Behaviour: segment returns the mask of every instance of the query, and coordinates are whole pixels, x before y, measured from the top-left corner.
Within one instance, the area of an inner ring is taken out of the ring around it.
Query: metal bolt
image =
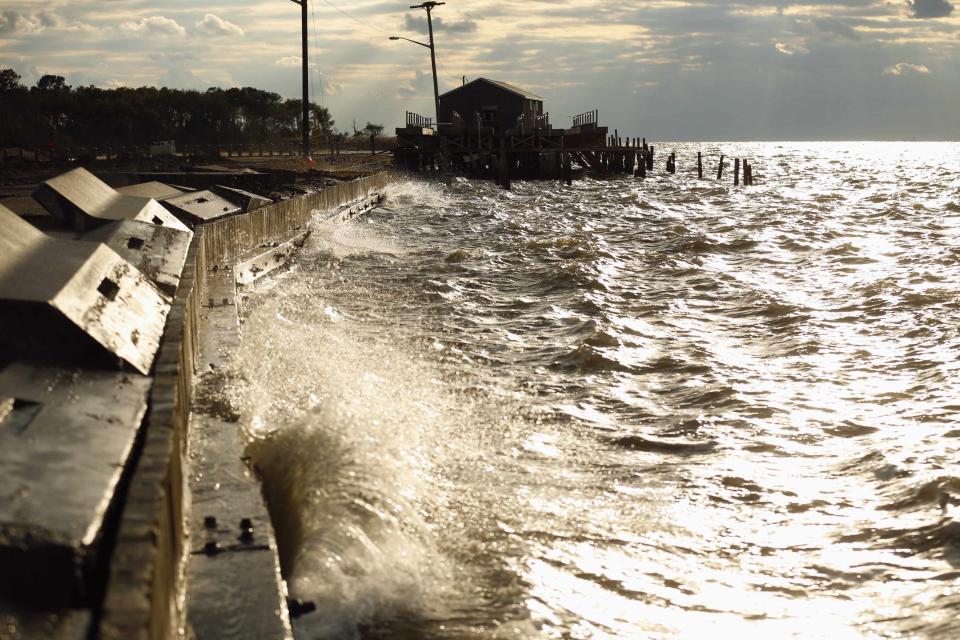
[[[204,525],[204,528],[209,529],[215,529],[217,526],[217,521],[216,517],[212,516],[205,516],[203,521]]]
[[[243,542],[248,544],[253,542],[254,538],[254,532],[252,520],[249,518],[243,518],[240,523],[240,528],[241,532],[239,538]]]
[[[203,552],[208,556],[213,556],[218,554],[221,550],[218,542],[214,541],[209,541],[204,545]]]

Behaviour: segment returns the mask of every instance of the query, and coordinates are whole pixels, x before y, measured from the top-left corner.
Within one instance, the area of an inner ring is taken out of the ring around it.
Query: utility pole
[[[410,6],[411,9],[422,8],[426,10],[428,22],[429,36],[429,47],[431,54],[431,58],[433,78],[436,116],[437,127],[439,128],[440,122],[440,109],[435,47],[432,23],[432,11],[436,6],[445,5],[445,2],[431,2],[425,2],[419,5]]]
[[[302,144],[302,153],[305,158],[309,157],[310,153],[309,92],[309,83],[308,70],[309,66],[308,53],[308,0],[290,0],[301,7],[302,31]]]

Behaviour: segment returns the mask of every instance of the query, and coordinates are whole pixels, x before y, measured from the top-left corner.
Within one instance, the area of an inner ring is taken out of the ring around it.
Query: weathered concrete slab
[[[0,206],[0,344],[12,353],[34,357],[45,357],[61,363],[95,363],[109,366],[119,359],[143,374],[150,371],[171,302],[146,277],[109,247],[100,243],[57,240],[48,237],[5,208]]]
[[[236,173],[257,174],[255,170],[248,168],[229,167],[225,165],[217,164],[207,164],[205,165],[196,165],[191,168],[196,171],[219,173]]]
[[[192,238],[192,232],[133,221],[122,221],[106,225],[83,236],[84,240],[102,242],[134,266],[167,295],[173,297],[176,292]]]
[[[158,181],[150,181],[117,188],[116,191],[120,194],[158,200],[179,195],[187,191]]]
[[[111,221],[124,220],[134,220],[187,231],[186,226],[166,210],[155,200],[120,194],[84,168],[78,168],[42,183],[33,193],[33,197],[65,225],[80,231],[86,231]]]
[[[8,610],[0,603],[0,637],[4,640],[89,640],[93,616],[92,610],[87,609],[35,610]]]
[[[244,213],[272,204],[272,200],[254,193],[240,189],[222,185],[214,185],[211,189],[213,192],[240,207]]]
[[[229,173],[217,171],[169,172],[144,172],[126,173],[118,172],[101,174],[110,185],[127,185],[151,181],[156,181],[193,190],[209,189],[215,185],[226,185],[251,191],[257,193],[269,193],[287,185],[293,184],[297,178],[297,172],[282,170],[256,171],[232,168]]]
[[[191,421],[191,467],[190,486],[193,503],[191,521],[191,555],[187,572],[188,622],[198,640],[242,639],[257,640],[285,640],[292,637],[286,604],[286,589],[281,577],[275,539],[269,515],[263,503],[257,481],[250,474],[244,462],[244,444],[237,423],[196,414]]]
[[[241,207],[209,190],[203,190],[180,195],[162,200],[162,205],[179,219],[191,225],[208,222],[226,216],[237,214],[243,211]]]
[[[237,285],[248,285],[260,278],[287,264],[303,245],[307,237],[307,233],[298,233],[285,242],[281,242],[258,248],[240,259],[234,268],[235,281]]]
[[[239,343],[239,318],[236,305],[236,291],[229,271],[207,272],[208,283],[198,369],[205,372],[195,386],[189,445],[190,466],[189,485],[192,501],[190,528],[191,554],[187,570],[187,621],[198,640],[286,640],[292,637],[286,602],[286,588],[281,576],[273,528],[258,483],[245,462],[245,441],[237,423],[239,416],[223,391],[230,382],[225,376],[223,366]]]
[[[0,564],[3,568],[0,595],[6,601],[34,602],[51,607],[85,604],[93,589],[99,543],[103,535],[108,512],[117,499],[114,492],[126,465],[146,409],[151,378],[129,373],[43,367],[15,362],[0,373],[0,496]]]

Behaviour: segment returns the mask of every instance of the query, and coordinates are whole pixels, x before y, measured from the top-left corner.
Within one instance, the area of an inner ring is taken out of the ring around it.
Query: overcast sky
[[[543,95],[555,126],[569,126],[569,116],[599,108],[602,122],[627,134],[662,140],[807,139],[960,139],[960,8],[950,0],[853,0],[829,2],[776,0],[567,0],[451,0],[435,10],[441,92],[459,85],[461,76],[503,79]],[[200,2],[193,0],[0,0],[0,67],[13,67],[30,83],[43,73],[63,74],[71,84],[114,86],[160,85],[204,89],[210,86],[256,86],[295,98],[299,92],[299,7],[288,0],[244,0]],[[314,99],[329,107],[341,130],[370,121],[399,126],[407,109],[432,116],[432,91],[428,50],[412,44],[387,40],[390,33],[426,39],[424,13],[407,9],[411,2],[388,0],[310,0]]]

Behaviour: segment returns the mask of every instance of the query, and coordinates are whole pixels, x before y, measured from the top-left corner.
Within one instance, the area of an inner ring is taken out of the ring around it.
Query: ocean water
[[[574,184],[516,182],[510,193],[478,181],[396,183],[383,207],[347,225],[314,222],[312,236],[293,269],[247,292],[234,395],[245,411],[252,459],[262,474],[292,595],[316,603],[317,611],[294,620],[297,638],[960,638],[960,202],[960,144],[769,144],[677,145],[678,175],[578,181]],[[695,151],[753,158],[757,186],[745,189],[690,176]]]

